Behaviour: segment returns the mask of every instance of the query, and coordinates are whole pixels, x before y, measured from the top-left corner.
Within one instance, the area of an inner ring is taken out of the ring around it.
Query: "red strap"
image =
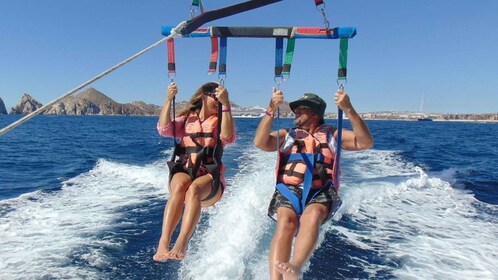
[[[209,65],[208,73],[211,74],[215,73],[216,72],[218,57],[218,38],[216,37],[212,37],[211,40],[212,51],[211,52],[211,59]]]
[[[333,32],[333,30],[331,29],[324,29],[316,27],[295,27],[295,34],[298,34],[304,36],[308,35],[313,36],[330,36]]]
[[[174,44],[174,39],[172,38],[167,41],[168,51],[168,73],[175,73],[176,71],[175,63]]]

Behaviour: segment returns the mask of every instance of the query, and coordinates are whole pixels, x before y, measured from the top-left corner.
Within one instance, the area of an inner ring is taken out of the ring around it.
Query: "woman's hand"
[[[215,95],[219,102],[221,102],[222,105],[226,107],[230,107],[230,103],[227,89],[222,86],[218,86],[216,89],[216,91]]]
[[[173,101],[173,100],[178,93],[178,91],[176,83],[172,82],[168,85],[167,92],[166,100],[169,101]]]

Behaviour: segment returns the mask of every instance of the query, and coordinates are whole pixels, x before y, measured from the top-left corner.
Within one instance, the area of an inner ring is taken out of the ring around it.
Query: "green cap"
[[[291,110],[294,112],[295,109],[301,106],[305,106],[310,108],[311,110],[322,118],[324,117],[324,115],[326,108],[326,102],[321,98],[317,95],[312,93],[305,93],[301,98],[295,101],[289,103]]]

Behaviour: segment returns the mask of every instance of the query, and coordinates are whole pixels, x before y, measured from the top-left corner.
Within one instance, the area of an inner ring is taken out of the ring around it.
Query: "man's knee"
[[[313,224],[321,224],[326,218],[328,214],[327,207],[317,204],[311,204],[314,206],[308,206],[305,210],[303,214],[300,219],[301,224],[302,223]]]
[[[278,216],[277,228],[277,232],[281,234],[285,234],[294,235],[297,230],[299,226],[299,221],[297,215],[292,215],[284,214],[280,213]]]

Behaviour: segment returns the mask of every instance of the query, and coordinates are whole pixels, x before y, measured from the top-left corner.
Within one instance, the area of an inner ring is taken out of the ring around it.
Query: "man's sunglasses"
[[[302,111],[305,110],[310,110],[312,109],[306,106],[300,106],[294,109],[297,110]]]

